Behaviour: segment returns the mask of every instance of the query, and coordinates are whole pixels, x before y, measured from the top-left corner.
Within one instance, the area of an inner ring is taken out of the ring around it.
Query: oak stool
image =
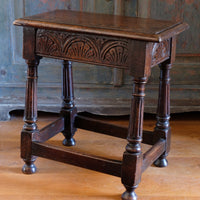
[[[167,166],[166,155],[167,157],[170,147],[170,138],[171,132],[169,124],[170,112],[170,77],[169,72],[175,59],[176,43],[176,36],[188,28],[188,24],[181,22],[176,22],[100,14],[87,13],[75,11],[58,10],[40,14],[15,20],[14,25],[23,26],[23,56],[28,66],[26,92],[25,102],[24,125],[21,134],[21,156],[25,163],[22,169],[23,173],[30,174],[36,171],[34,163],[36,156],[42,157],[82,167],[120,177],[126,189],[122,196],[122,200],[135,200],[137,197],[134,191],[137,187],[140,181],[142,173],[153,163],[159,167],[163,167]],[[122,127],[101,122],[79,114],[74,103],[73,78],[72,75],[72,65],[71,61],[96,64],[110,67],[114,67],[126,69],[133,78],[133,90],[131,103],[129,129]],[[38,131],[37,122],[37,68],[42,57],[54,58],[63,60],[63,66],[62,105],[59,119]],[[76,144],[73,138],[77,128],[88,130],[122,138],[127,138],[128,142],[121,162],[92,155],[87,155],[80,152],[74,152],[72,148],[62,149],[52,145],[43,143],[61,131],[65,137],[63,144],[67,146],[72,146]],[[143,115],[144,107],[145,85],[151,73],[151,68],[158,64],[160,68],[159,97],[158,96],[157,122],[153,132],[147,131],[143,131]],[[147,152],[142,153],[141,148],[141,142],[152,146]]]

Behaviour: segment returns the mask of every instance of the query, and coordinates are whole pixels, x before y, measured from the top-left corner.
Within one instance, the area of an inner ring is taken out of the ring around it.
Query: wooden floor
[[[7,122],[0,122],[0,200],[64,200],[91,200],[95,199],[100,200],[115,200],[120,199],[121,194],[124,190],[120,178],[115,177],[53,161],[40,158],[37,159],[36,164],[38,168],[38,172],[33,175],[25,175],[21,173],[21,166],[24,164],[20,158],[20,132],[23,125],[22,118],[22,114],[15,113],[12,117],[12,120]],[[200,113],[190,113],[186,114],[173,115],[171,121],[172,133],[173,131],[172,140],[171,152],[168,158],[169,166],[163,169],[152,167],[148,168],[144,173],[142,177],[142,181],[136,191],[139,197],[138,200],[200,200]],[[98,155],[120,159],[124,150],[126,144],[125,140],[115,138],[81,130],[78,131],[75,138],[77,141],[77,148]],[[51,121],[55,120],[56,115],[48,114],[40,114],[38,124],[40,128]],[[145,129],[152,130],[155,123],[152,116],[145,116]],[[120,118],[104,118],[112,123],[116,123],[127,126],[127,117]],[[63,137],[60,133],[49,142],[60,145]],[[144,149],[148,148],[145,145]]]

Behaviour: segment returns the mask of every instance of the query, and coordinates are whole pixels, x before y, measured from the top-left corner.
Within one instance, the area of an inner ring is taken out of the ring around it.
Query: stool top
[[[104,14],[99,14],[83,12],[76,11],[60,10],[56,10],[54,11],[48,12],[18,19],[14,21],[14,25],[48,29],[57,30],[68,31],[97,34],[104,35],[108,35],[127,38],[143,40],[148,41],[160,42],[166,39],[178,34],[182,32],[189,27],[188,24],[181,22],[176,22],[160,20],[149,19],[134,17],[120,16]]]

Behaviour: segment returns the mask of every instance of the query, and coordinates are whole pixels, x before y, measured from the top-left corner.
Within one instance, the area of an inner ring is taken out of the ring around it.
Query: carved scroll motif
[[[169,58],[170,56],[170,40],[168,40],[170,39],[166,40],[160,43],[154,43],[153,46],[152,55],[152,59],[151,66],[154,66],[159,63]]]
[[[102,64],[116,66],[121,66],[125,67],[128,66],[128,40],[124,40],[112,39],[107,37],[101,36],[95,36],[84,34],[79,34],[63,32],[51,31],[47,30],[39,29],[36,36],[36,53],[40,55],[48,56],[58,58],[65,58],[73,60],[80,61],[92,62],[98,64]]]

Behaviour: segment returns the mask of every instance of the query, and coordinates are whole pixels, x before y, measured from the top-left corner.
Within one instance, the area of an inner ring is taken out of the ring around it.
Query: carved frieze
[[[101,56],[101,60],[105,63],[109,64],[110,63],[115,63],[117,65],[126,65],[128,57],[128,53],[127,42],[121,41],[111,41],[109,40],[103,44],[103,47],[100,54]]]
[[[84,35],[76,33],[61,32],[39,29],[36,36],[36,54],[59,58],[65,58],[77,61],[83,61],[90,62],[98,64],[103,64],[112,66],[116,66],[127,67],[128,65],[128,46],[129,42],[125,39],[115,39],[107,37],[101,36],[95,36],[84,34]]]
[[[169,39],[167,40],[166,40],[160,43],[155,43],[153,44],[152,55],[152,59],[151,66],[155,66],[156,64],[160,63],[165,60],[169,58],[170,56],[170,39]]]

